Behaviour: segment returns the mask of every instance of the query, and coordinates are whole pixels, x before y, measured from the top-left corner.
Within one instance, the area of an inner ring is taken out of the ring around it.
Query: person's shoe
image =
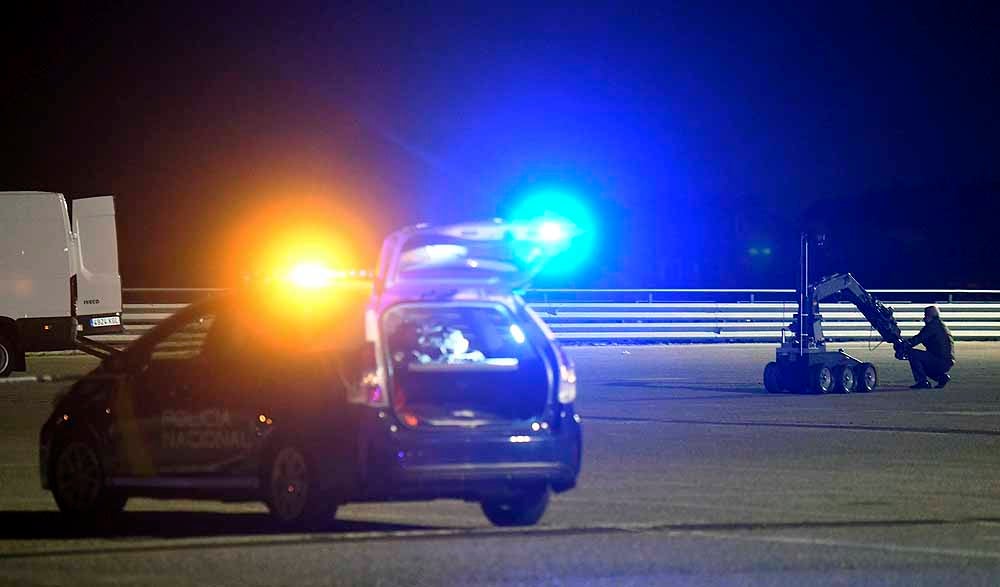
[[[929,389],[933,387],[928,380],[924,380],[914,384],[910,386],[910,389]]]
[[[940,389],[945,387],[951,379],[950,375],[944,374],[939,378],[937,379],[938,383],[935,387],[936,389]]]

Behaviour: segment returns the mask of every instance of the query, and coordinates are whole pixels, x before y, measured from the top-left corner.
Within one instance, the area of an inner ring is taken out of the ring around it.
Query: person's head
[[[925,307],[924,312],[924,316],[923,321],[927,323],[940,318],[940,312],[937,306],[933,305]]]

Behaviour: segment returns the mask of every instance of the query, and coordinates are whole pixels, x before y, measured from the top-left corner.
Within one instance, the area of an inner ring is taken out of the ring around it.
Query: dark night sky
[[[993,3],[669,3],[665,2],[557,3],[435,2],[404,7],[363,2],[209,3],[138,8],[130,3],[49,8],[5,16],[2,34],[3,99],[0,189],[46,189],[75,196],[111,192],[118,197],[122,271],[126,286],[221,285],[235,275],[234,259],[246,264],[262,239],[245,240],[246,234],[296,222],[312,205],[324,204],[314,220],[328,224],[357,246],[357,263],[371,266],[379,237],[399,224],[497,215],[537,187],[558,185],[584,199],[599,219],[597,254],[576,274],[549,279],[544,285],[699,287],[789,287],[794,283],[797,233],[815,223],[830,231],[830,268],[851,270],[869,287],[1000,286],[997,260],[988,254],[1000,187],[1000,87],[1000,19]],[[747,257],[750,246],[774,249],[768,259]]]

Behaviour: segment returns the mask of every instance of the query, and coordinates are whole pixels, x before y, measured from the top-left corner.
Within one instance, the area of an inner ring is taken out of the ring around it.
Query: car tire
[[[80,520],[94,520],[103,515],[112,515],[122,512],[127,502],[127,495],[115,492],[108,488],[105,483],[103,469],[99,455],[92,442],[85,439],[74,438],[59,446],[52,457],[50,485],[56,504],[64,515]]]
[[[777,363],[772,361],[766,365],[763,374],[763,378],[765,389],[770,393],[780,393],[783,391],[782,386],[780,368]]]
[[[549,492],[547,487],[528,491],[512,498],[494,499],[488,499],[481,502],[482,511],[492,524],[500,527],[531,526],[536,524],[542,517],[546,511],[549,500]]]
[[[855,375],[857,392],[871,392],[877,387],[878,381],[878,376],[877,371],[874,365],[866,362],[856,367]]]
[[[837,366],[833,371],[834,385],[834,390],[838,393],[850,393],[855,390],[857,383],[855,373],[850,365]]]
[[[14,353],[15,353],[13,345],[6,337],[0,335],[0,377],[5,377],[9,375],[13,369],[14,361]]]
[[[314,462],[299,446],[292,444],[279,445],[271,454],[264,480],[267,495],[266,503],[273,520],[280,528],[292,530],[324,530],[333,524],[338,505],[322,493],[318,485],[318,477]]]

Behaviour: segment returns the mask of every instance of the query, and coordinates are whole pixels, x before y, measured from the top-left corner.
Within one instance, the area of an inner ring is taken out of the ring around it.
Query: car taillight
[[[576,397],[577,378],[574,365],[561,348],[558,349],[559,361],[559,367],[560,377],[557,397],[559,402],[563,404],[569,404],[575,401]]]
[[[384,407],[388,405],[388,400],[382,380],[381,374],[376,370],[365,374],[362,380],[362,387],[364,394],[366,404],[377,407]]]
[[[388,407],[388,399],[383,368],[379,364],[377,349],[375,343],[366,343],[360,358],[360,379],[356,389],[356,393],[352,394],[351,401],[376,407]]]

